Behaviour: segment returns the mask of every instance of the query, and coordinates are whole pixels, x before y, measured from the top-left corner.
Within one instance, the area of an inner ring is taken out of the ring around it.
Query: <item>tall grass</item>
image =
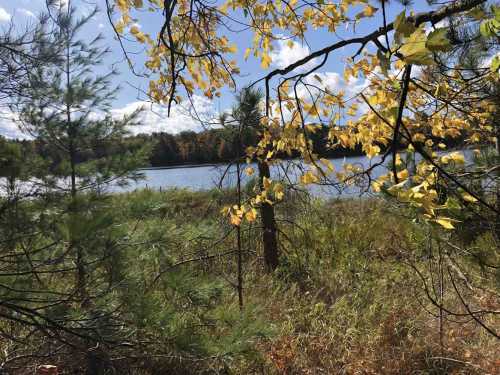
[[[192,354],[197,361],[182,363],[185,371],[203,371],[210,373],[251,374],[472,374],[495,373],[500,355],[497,342],[472,320],[448,318],[440,324],[438,310],[425,297],[419,279],[410,265],[425,266],[431,228],[408,219],[411,215],[401,207],[389,207],[387,202],[379,200],[357,200],[329,201],[305,199],[296,196],[277,206],[282,255],[281,266],[273,276],[263,273],[258,225],[243,227],[245,295],[247,307],[242,315],[238,314],[236,301],[234,238],[230,228],[219,213],[221,207],[234,201],[234,192],[196,192],[173,190],[161,193],[146,191],[116,196],[116,205],[132,227],[140,219],[139,229],[134,235],[141,239],[156,238],[158,244],[133,250],[138,258],[147,262],[139,266],[144,269],[156,269],[149,281],[162,272],[157,281],[155,311],[143,329],[151,331],[152,325],[174,325],[164,338],[177,337],[173,351]],[[476,239],[475,246],[491,251],[492,240],[485,234]],[[196,311],[187,313],[181,302],[189,294],[189,302]],[[450,292],[447,301],[458,309],[459,301]],[[488,286],[497,289],[498,281],[492,280]],[[207,324],[200,330],[192,327]]]

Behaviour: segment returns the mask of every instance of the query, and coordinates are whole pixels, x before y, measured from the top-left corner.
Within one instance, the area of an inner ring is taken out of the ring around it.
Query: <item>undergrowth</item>
[[[152,257],[146,261],[159,266],[151,277],[159,273],[156,303],[144,294],[144,305],[154,305],[144,329],[166,330],[164,340],[178,339],[172,347],[181,357],[188,353],[198,360],[182,362],[185,373],[280,374],[495,374],[500,356],[496,339],[484,331],[471,319],[444,319],[440,325],[437,308],[426,299],[418,278],[410,265],[426,265],[425,250],[428,246],[430,228],[409,219],[411,213],[400,207],[389,207],[387,202],[375,199],[323,201],[294,197],[277,206],[281,251],[281,265],[274,275],[263,274],[258,224],[245,228],[244,289],[245,309],[238,312],[235,287],[234,237],[219,213],[221,207],[235,200],[231,192],[196,192],[174,190],[165,192],[142,191],[116,197],[116,204],[130,221],[140,218],[141,223],[135,237],[162,239],[162,246],[133,251],[140,257]],[[478,251],[491,251],[494,242],[483,234],[475,242]],[[195,311],[188,314],[185,304],[175,305],[178,298],[187,298]],[[450,291],[449,303],[459,304]],[[497,288],[494,281],[490,288]],[[206,325],[199,331],[199,324]]]

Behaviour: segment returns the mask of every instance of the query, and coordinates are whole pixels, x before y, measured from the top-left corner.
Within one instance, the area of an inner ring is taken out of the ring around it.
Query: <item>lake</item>
[[[173,188],[183,188],[193,190],[207,190],[222,186],[224,188],[235,186],[236,182],[236,165],[219,164],[217,165],[183,166],[167,168],[153,168],[141,169],[145,179],[136,182],[132,182],[127,186],[121,187],[113,186],[112,190],[118,192],[131,191],[146,188],[157,190]],[[278,166],[272,166],[271,171],[272,180],[284,179],[290,184],[296,184],[298,188],[305,188],[297,183],[303,164],[297,160],[284,161]],[[336,171],[342,170],[344,164],[350,164],[358,166],[364,169],[381,161],[381,157],[368,158],[363,156],[334,159],[329,159],[334,166]],[[341,194],[337,187],[323,185],[311,185],[306,189],[314,195],[327,196]],[[351,186],[342,189],[342,193],[350,196],[362,193],[366,189]],[[375,178],[388,171],[385,166],[380,166],[373,170],[371,177]],[[242,173],[243,184],[247,182],[252,178]],[[241,164],[242,171],[247,168],[248,164]],[[257,172],[256,164],[251,165]]]
[[[217,165],[183,166],[166,168],[149,168],[140,170],[144,175],[144,179],[136,182],[131,182],[128,186],[122,187],[114,186],[110,189],[117,192],[132,191],[145,188],[157,190],[173,188],[196,190],[207,190],[219,187],[227,188],[236,186],[236,165],[219,164]],[[316,184],[307,186],[307,190],[313,195],[318,196],[329,197],[342,195],[348,197],[367,194],[369,182],[365,180],[355,186],[333,186],[329,184],[318,185]],[[271,166],[271,178],[277,180],[283,180],[299,189],[306,189],[297,182],[304,164],[297,160],[285,160],[279,165]],[[329,159],[337,171],[341,171],[344,164],[351,164],[364,170],[381,161],[381,156],[376,156],[370,159],[365,156]],[[385,165],[375,167],[371,172],[371,178],[375,179],[387,172],[392,159],[390,155],[386,160]],[[473,162],[473,152],[467,149],[457,150],[463,152],[467,166]],[[242,173],[243,185],[252,178]],[[437,152],[442,155],[452,152],[451,150]],[[242,171],[249,166],[243,163],[240,167]],[[418,154],[415,160],[419,161],[423,158]],[[257,171],[256,164],[250,165]],[[400,153],[402,160],[406,154]],[[333,182],[335,182],[334,176],[332,176]],[[222,175],[224,178],[221,184]]]
[[[164,168],[149,168],[141,169],[144,179],[137,181],[131,181],[125,186],[112,185],[105,189],[112,192],[128,192],[140,189],[164,190],[174,188],[194,190],[208,190],[219,187],[226,188],[236,186],[236,165],[219,164],[217,165],[183,166]],[[338,196],[349,197],[359,196],[367,193],[369,183],[366,179],[355,185],[347,186],[334,185],[336,181],[333,173],[332,178],[333,184],[315,184],[305,187],[297,183],[304,164],[298,160],[290,160],[271,167],[271,177],[275,180],[284,180],[288,186],[292,186],[297,189],[306,190],[314,196],[329,197],[334,197]],[[336,171],[341,171],[344,164],[350,164],[359,167],[364,170],[380,162],[381,157],[377,156],[370,159],[364,156],[329,159]],[[371,172],[371,178],[376,179],[381,175],[387,173],[391,157],[387,157],[386,164],[375,167]],[[38,183],[31,181],[18,185],[18,190],[28,192],[36,189]],[[241,164],[243,185],[252,179],[243,172],[249,165]],[[463,150],[467,165],[471,163],[473,158],[471,150]],[[69,192],[69,179],[61,179],[58,185]],[[4,194],[5,179],[0,178],[0,195]],[[257,171],[256,164],[250,165]],[[401,158],[406,157],[401,153]],[[422,157],[417,157],[418,162]]]

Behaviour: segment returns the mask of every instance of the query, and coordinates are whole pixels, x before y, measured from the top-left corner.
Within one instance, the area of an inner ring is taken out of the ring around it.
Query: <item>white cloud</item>
[[[279,40],[277,45],[277,49],[271,52],[272,64],[279,68],[284,68],[309,55],[311,52],[308,46],[299,43],[295,41],[291,41],[291,47],[289,44],[290,41],[284,40]],[[314,67],[317,63],[317,59],[313,59],[303,66],[296,69],[299,70],[308,70]]]
[[[193,98],[193,105],[187,102],[182,105],[178,105],[174,104],[171,109],[170,117],[167,114],[167,107],[163,105],[140,101],[130,103],[121,108],[116,108],[111,111],[113,118],[121,118],[125,115],[132,113],[140,107],[144,109],[140,114],[137,121],[138,125],[129,130],[134,134],[160,132],[165,132],[173,134],[177,134],[183,131],[201,131],[204,129],[202,121],[206,123],[210,122],[213,124],[213,119],[216,118],[216,112],[212,102],[206,98],[195,95]],[[19,129],[18,125],[15,121],[16,115],[9,111],[0,111],[0,135],[9,138],[16,138],[21,139],[30,137]],[[96,119],[103,116],[98,114],[94,114],[90,117]]]
[[[193,100],[193,106],[186,102],[185,105],[172,105],[170,116],[167,113],[167,106],[141,101],[132,102],[121,108],[112,110],[113,116],[120,117],[131,113],[139,107],[145,108],[139,116],[138,121],[139,125],[130,130],[135,134],[144,133],[149,134],[155,132],[167,132],[173,134],[177,134],[183,131],[199,131],[203,130],[203,126],[201,122],[196,119],[197,117],[204,121],[209,121],[216,115],[211,101],[203,97],[194,95]]]
[[[16,115],[9,110],[4,109],[0,111],[0,136],[3,136],[7,138],[14,139],[27,139],[31,138],[30,136],[21,131],[16,120]]]
[[[18,12],[27,17],[34,17],[32,18],[36,17],[34,13],[31,11],[27,9],[21,8],[20,8],[16,10],[18,11]]]
[[[450,26],[450,22],[448,18],[447,20],[446,18],[438,22],[435,26],[437,28],[442,28]]]
[[[55,0],[54,3],[55,6],[58,7],[63,10],[68,8],[70,0]]]
[[[0,22],[7,22],[11,20],[11,16],[4,8],[0,7]]]

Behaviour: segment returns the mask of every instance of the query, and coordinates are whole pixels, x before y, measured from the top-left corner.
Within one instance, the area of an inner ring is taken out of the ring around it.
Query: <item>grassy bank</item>
[[[125,222],[135,245],[128,248],[124,266],[130,276],[119,298],[125,300],[131,320],[152,345],[135,364],[156,374],[226,373],[231,374],[452,374],[496,373],[500,354],[497,341],[468,316],[459,315],[464,309],[449,283],[442,283],[438,294],[433,283],[430,294],[446,301],[451,314],[440,310],[431,303],[416,270],[430,281],[441,273],[431,272],[436,263],[436,248],[446,241],[461,244],[452,234],[435,233],[435,229],[408,219],[407,211],[380,200],[348,200],[329,202],[293,197],[277,207],[279,221],[282,264],[273,276],[263,273],[258,223],[243,228],[244,260],[244,310],[240,313],[237,302],[234,233],[219,212],[222,206],[234,202],[232,193],[173,191],[164,192],[141,191],[113,197],[114,212]],[[493,309],[498,302],[488,290],[498,290],[498,283],[485,278],[481,289],[467,294],[471,304],[489,305]],[[491,236],[485,232],[466,245],[477,253],[496,256]],[[460,261],[472,275],[482,272],[471,257]],[[168,346],[172,357],[162,354]],[[492,326],[499,322],[485,317]]]

